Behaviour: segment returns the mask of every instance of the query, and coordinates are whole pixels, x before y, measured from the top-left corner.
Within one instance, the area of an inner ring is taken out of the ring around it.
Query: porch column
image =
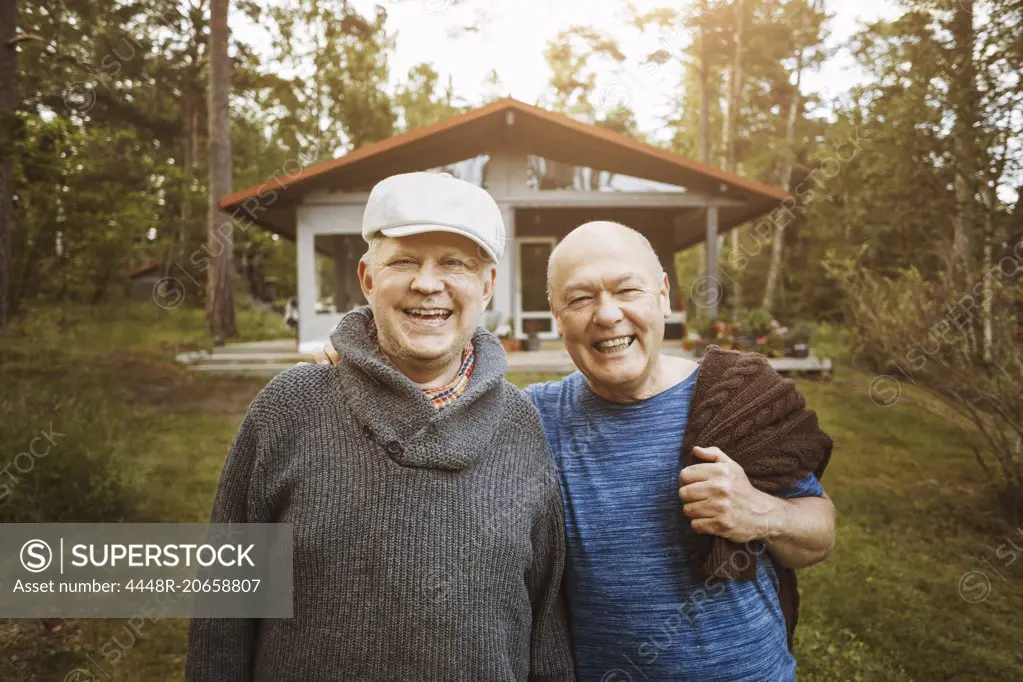
[[[300,350],[303,343],[308,344],[315,338],[314,331],[316,312],[315,308],[318,296],[316,274],[314,239],[313,229],[301,210],[298,213],[296,241],[297,292],[299,315],[298,339]]]
[[[706,294],[707,315],[712,319],[717,316],[720,297],[720,285],[718,267],[718,207],[713,204],[707,207],[706,222],[706,275],[707,279]]]
[[[500,205],[506,233],[503,256],[497,268],[495,289],[491,307],[503,314],[503,322],[508,323],[511,317],[516,315],[517,266],[516,268],[517,244],[515,238],[515,210],[513,206],[502,203]]]

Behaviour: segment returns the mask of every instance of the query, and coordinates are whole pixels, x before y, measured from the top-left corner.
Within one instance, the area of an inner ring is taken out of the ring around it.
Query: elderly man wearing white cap
[[[188,680],[439,680],[548,681],[575,680],[560,587],[565,554],[564,520],[557,477],[538,416],[526,397],[503,378],[507,360],[497,339],[476,324],[491,296],[505,235],[500,211],[488,193],[473,185],[441,174],[413,173],[384,179],[370,193],[362,229],[369,246],[357,272],[369,305],[346,314],[330,337],[342,360],[338,365],[299,365],[275,377],[252,402],[220,476],[211,522],[294,523],[294,618],[275,620],[193,620],[189,627]]]

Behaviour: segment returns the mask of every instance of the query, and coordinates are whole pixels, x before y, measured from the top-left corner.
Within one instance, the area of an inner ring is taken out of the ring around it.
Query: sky
[[[650,29],[644,34],[627,24],[624,0],[463,0],[456,4],[453,0],[352,0],[359,12],[372,14],[374,6],[381,3],[388,11],[388,29],[397,33],[396,48],[391,60],[392,80],[403,79],[411,67],[420,62],[430,62],[443,77],[451,76],[456,95],[471,104],[477,104],[485,97],[484,81],[490,69],[496,69],[503,84],[501,93],[534,104],[546,89],[550,74],[542,55],[546,44],[560,31],[577,24],[589,25],[616,38],[627,58],[622,66],[599,73],[597,85],[599,105],[612,109],[623,103],[634,111],[641,130],[657,136],[677,94],[680,72],[673,66],[652,67],[641,59],[661,46],[676,52],[684,43],[684,33]],[[821,93],[827,101],[842,94],[862,78],[849,54],[841,48],[864,23],[899,15],[899,0],[824,0],[828,11],[835,15],[829,26],[831,33],[828,43],[841,49],[817,72],[804,75],[805,91]],[[667,6],[678,7],[688,0],[633,0],[640,11]],[[477,33],[457,32],[458,28],[472,22],[482,6],[488,8],[483,30]]]

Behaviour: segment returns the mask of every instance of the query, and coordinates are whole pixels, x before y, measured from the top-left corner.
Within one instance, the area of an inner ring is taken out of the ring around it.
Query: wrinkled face
[[[442,232],[432,232],[400,238],[379,237],[359,265],[359,279],[376,321],[381,349],[399,366],[407,364],[421,370],[425,368],[441,368],[460,361],[463,348],[472,336],[480,315],[491,298],[495,276],[494,267],[480,258],[477,244],[464,236]]]
[[[651,380],[663,340],[665,320],[671,314],[667,276],[656,268],[648,254],[634,252],[615,244],[598,244],[573,248],[571,253],[559,254],[557,266],[552,273],[550,302],[558,327],[570,356],[599,394],[622,394],[638,390]]]

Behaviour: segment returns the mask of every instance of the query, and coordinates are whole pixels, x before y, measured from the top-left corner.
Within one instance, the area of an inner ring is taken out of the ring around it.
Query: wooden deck
[[[211,352],[205,351],[182,353],[175,358],[178,362],[187,365],[190,370],[214,373],[271,377],[300,362],[309,362],[311,357],[297,352],[295,339],[228,344]],[[568,374],[576,370],[566,350],[547,349],[534,352],[513,352],[508,354],[508,374]],[[800,374],[830,377],[832,370],[832,363],[830,359],[812,356],[808,358],[779,358],[769,359],[770,364],[781,374]],[[668,354],[692,358],[692,354],[678,347],[663,349]]]

